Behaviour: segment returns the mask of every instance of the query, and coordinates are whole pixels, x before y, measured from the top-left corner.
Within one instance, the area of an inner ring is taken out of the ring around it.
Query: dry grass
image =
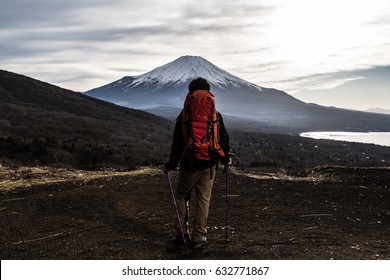
[[[156,168],[148,167],[141,167],[135,170],[127,171],[106,170],[96,171],[90,171],[74,169],[70,169],[47,167],[24,167],[12,168],[0,166],[0,191],[8,191],[16,188],[25,187],[29,187],[71,181],[81,181],[86,182],[90,180],[102,178],[114,177],[123,176],[121,177],[130,176],[135,176],[145,174],[155,174],[160,171]]]
[[[292,181],[313,182],[320,182],[324,181],[329,180],[329,177],[321,174],[315,173],[308,174],[307,176],[299,176],[289,175],[286,170],[282,169],[276,172],[271,173],[267,172],[246,172],[234,169],[232,172],[240,176],[244,176],[255,179],[264,180],[271,179],[275,180]]]

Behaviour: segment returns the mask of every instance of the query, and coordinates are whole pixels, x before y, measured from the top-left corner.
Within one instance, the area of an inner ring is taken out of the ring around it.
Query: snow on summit
[[[195,78],[200,77],[207,79],[211,83],[221,88],[231,85],[232,86],[239,87],[243,84],[260,89],[260,87],[250,83],[238,77],[231,74],[211,63],[202,57],[196,56],[183,56],[173,61],[135,78],[130,87],[134,87],[142,84],[147,85],[155,85],[162,86],[172,84],[180,85],[186,83]]]

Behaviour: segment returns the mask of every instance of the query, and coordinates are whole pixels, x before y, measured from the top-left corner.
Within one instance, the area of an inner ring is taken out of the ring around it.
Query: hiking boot
[[[207,240],[201,240],[203,241],[193,242],[191,244],[191,248],[194,250],[202,250],[206,247],[207,243]]]
[[[168,251],[174,251],[181,248],[185,248],[185,243],[184,243],[182,235],[178,234],[175,238],[168,246]],[[185,235],[185,239],[188,247],[191,242],[191,240],[189,236],[189,235]]]

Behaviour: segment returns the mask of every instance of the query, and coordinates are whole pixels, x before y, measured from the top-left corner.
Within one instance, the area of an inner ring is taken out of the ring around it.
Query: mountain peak
[[[145,85],[151,85],[160,87],[172,84],[180,85],[186,83],[195,78],[200,77],[207,79],[212,84],[218,87],[223,88],[229,86],[239,87],[243,84],[260,89],[259,87],[231,74],[208,61],[202,57],[187,55],[179,57],[175,60],[137,77],[134,80],[130,86],[135,87],[142,84]]]

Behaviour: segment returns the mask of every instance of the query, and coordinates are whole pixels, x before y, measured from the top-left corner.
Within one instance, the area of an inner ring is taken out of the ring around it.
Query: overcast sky
[[[390,65],[390,0],[237,0],[233,1],[219,0],[202,1],[188,0],[1,0],[0,17],[0,68],[23,74],[76,91],[85,91],[113,81],[127,75],[140,75],[184,55],[199,55],[231,73],[261,86],[278,88],[296,96],[302,91],[314,97],[318,90],[326,90],[339,87],[346,83],[364,79],[363,73]],[[351,98],[351,108],[376,107],[390,108],[390,94],[381,94],[378,105],[362,104],[361,95]],[[338,106],[337,101],[333,95],[330,105]]]

